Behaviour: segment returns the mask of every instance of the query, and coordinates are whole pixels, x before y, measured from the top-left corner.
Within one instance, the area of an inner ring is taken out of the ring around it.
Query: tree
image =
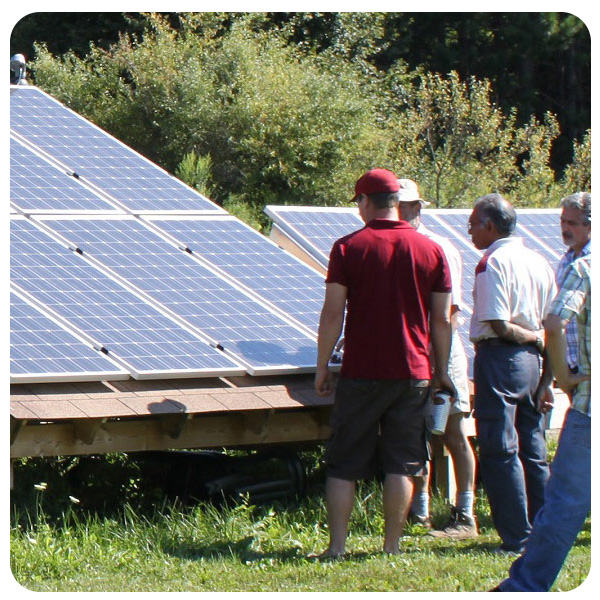
[[[237,20],[230,28],[225,22],[227,16],[197,14],[184,17],[177,29],[159,16],[153,16],[142,40],[126,35],[107,51],[93,45],[87,57],[79,58],[73,52],[57,58],[40,45],[33,65],[36,81],[46,90],[172,172],[188,152],[212,157],[215,200],[223,203],[231,193],[261,211],[266,202],[340,204],[346,201],[358,171],[386,161],[389,139],[377,125],[370,99],[360,92],[361,84],[352,64],[337,65],[333,71],[327,61],[301,57],[279,37],[258,32],[252,17]]]
[[[172,16],[145,15],[146,27],[142,35],[122,35],[117,43],[105,49],[92,44],[83,58],[72,52],[56,57],[42,44],[32,65],[35,83],[131,146],[255,225],[267,223],[262,208],[269,203],[340,205],[348,203],[357,175],[372,167],[386,167],[418,181],[422,191],[440,207],[468,206],[476,196],[498,189],[521,205],[545,205],[556,193],[555,175],[550,162],[552,146],[559,133],[556,117],[550,113],[521,122],[516,109],[504,110],[497,104],[493,83],[474,77],[463,79],[456,71],[444,75],[423,70],[410,71],[400,60],[384,72],[372,64],[371,55],[379,46],[360,42],[360,25],[375,35],[383,19],[378,15],[353,21],[352,14],[336,17],[336,25],[355,23],[319,52],[289,45],[290,30],[284,25],[274,31],[264,13],[231,16],[227,13],[185,13],[175,25]],[[576,148],[578,165],[567,172],[569,178],[582,182],[589,171],[584,144]]]
[[[397,117],[391,125],[397,132],[396,171],[419,182],[422,193],[439,207],[470,206],[474,198],[492,191],[498,191],[527,204],[542,204],[553,182],[553,172],[549,164],[551,144],[558,134],[556,119],[549,113],[541,124],[533,116],[524,127],[517,126],[516,111],[512,111],[507,115],[491,101],[492,89],[490,81],[480,81],[473,77],[463,82],[455,71],[445,77],[435,73],[421,73],[412,87],[398,89]]]

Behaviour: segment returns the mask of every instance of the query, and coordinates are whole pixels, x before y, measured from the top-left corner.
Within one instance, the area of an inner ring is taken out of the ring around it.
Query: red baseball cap
[[[356,183],[354,201],[359,195],[364,194],[368,196],[379,193],[389,193],[398,192],[400,188],[397,176],[389,170],[377,168],[369,171],[362,176]]]

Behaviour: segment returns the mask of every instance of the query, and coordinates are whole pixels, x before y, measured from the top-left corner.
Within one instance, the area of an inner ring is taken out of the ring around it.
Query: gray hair
[[[483,218],[487,221],[491,221],[500,235],[507,237],[515,232],[517,221],[517,215],[511,203],[498,193],[492,193],[482,196],[477,199],[474,207]]]
[[[581,211],[583,224],[588,225],[591,223],[591,193],[587,192],[577,192],[563,198],[560,203],[560,206],[564,208],[575,208]]]

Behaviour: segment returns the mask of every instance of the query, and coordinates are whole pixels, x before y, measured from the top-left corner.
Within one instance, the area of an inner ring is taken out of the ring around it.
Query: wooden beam
[[[263,426],[259,426],[256,420],[253,427],[247,427],[248,419],[237,412],[203,415],[194,415],[193,419],[186,420],[178,437],[172,437],[160,418],[152,417],[136,419],[108,420],[98,428],[91,443],[87,444],[75,434],[73,424],[69,422],[38,424],[22,429],[11,448],[11,458],[38,456],[76,455],[115,452],[126,452],[156,450],[253,446],[264,444],[279,444],[327,440],[329,428],[326,424],[327,419],[316,413],[329,412],[330,407],[316,407],[307,410],[282,410],[269,413]]]
[[[245,429],[247,429],[261,438],[267,431],[267,426],[269,418],[275,412],[273,409],[270,410],[249,411],[240,413],[243,419],[243,425]]]
[[[73,421],[74,432],[76,439],[81,440],[84,444],[88,445],[92,444],[100,428],[107,420],[106,418],[101,418],[97,419],[78,419]]]
[[[161,430],[164,434],[169,436],[170,438],[175,439],[179,438],[188,419],[192,418],[192,414],[180,413],[175,414],[164,414],[160,416]]]
[[[12,447],[12,445],[16,439],[18,434],[22,427],[27,424],[27,419],[17,419],[10,415],[10,443]]]

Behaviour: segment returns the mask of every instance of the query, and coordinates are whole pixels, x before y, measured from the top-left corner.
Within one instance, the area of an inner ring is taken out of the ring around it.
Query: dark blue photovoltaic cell
[[[30,381],[38,379],[46,380],[67,379],[71,381],[97,379],[125,379],[129,376],[125,371],[119,368],[102,354],[87,345],[12,291],[10,297],[10,367],[11,381],[25,380]]]
[[[332,245],[334,241],[365,226],[356,209],[350,211],[346,209],[322,209],[314,207],[306,207],[268,206],[265,212],[272,218],[279,228],[290,236],[316,259],[319,264],[327,266]]]
[[[224,372],[239,373],[244,372],[234,362],[167,317],[137,296],[38,229],[27,219],[11,218],[11,281],[32,296],[42,305],[69,322],[74,330],[82,333],[107,350],[112,355],[125,361],[139,375],[148,376],[184,373],[193,376],[207,373],[220,374]]]
[[[551,212],[539,211],[517,211],[518,217],[518,229],[517,233],[524,238],[525,244],[543,255],[549,263],[553,269],[556,269],[561,256],[567,249],[562,240],[560,224],[560,218],[561,210],[558,209]]]
[[[326,267],[331,247],[335,240],[360,227],[361,223],[356,211],[339,208],[296,207],[284,206],[268,206],[265,212],[272,218],[276,226],[293,241]],[[472,314],[472,292],[474,284],[475,269],[483,253],[473,246],[467,227],[471,209],[424,209],[421,214],[422,225],[453,243],[461,255],[463,263],[463,275],[461,285],[463,300],[465,322],[459,330],[470,364],[470,374],[472,374],[472,361],[474,350],[468,336],[470,315]],[[555,269],[560,253],[564,252],[559,225],[560,210],[551,210],[517,209],[518,221],[517,235],[523,238],[526,245],[544,256],[551,266]]]
[[[79,211],[110,211],[117,212],[115,208],[78,183],[76,179],[52,165],[13,138],[10,138],[10,200],[24,212],[45,212],[54,211],[58,212]]]
[[[234,217],[212,217],[200,219],[151,219],[153,223],[185,245],[194,253],[212,264],[245,287],[269,302],[282,312],[292,317],[316,333],[324,297],[324,277],[295,257],[285,252],[267,238]]]
[[[194,190],[40,90],[33,87],[24,86],[10,89],[10,129],[81,177],[85,181],[96,186],[133,212],[154,211],[197,211],[224,212],[219,207]]]
[[[85,253],[93,257],[188,323],[232,354],[239,357],[253,369],[284,370],[315,367],[316,362],[316,341],[287,323],[273,312],[201,264],[188,254],[179,250],[133,218],[125,219],[44,219],[44,223],[78,246]]]

